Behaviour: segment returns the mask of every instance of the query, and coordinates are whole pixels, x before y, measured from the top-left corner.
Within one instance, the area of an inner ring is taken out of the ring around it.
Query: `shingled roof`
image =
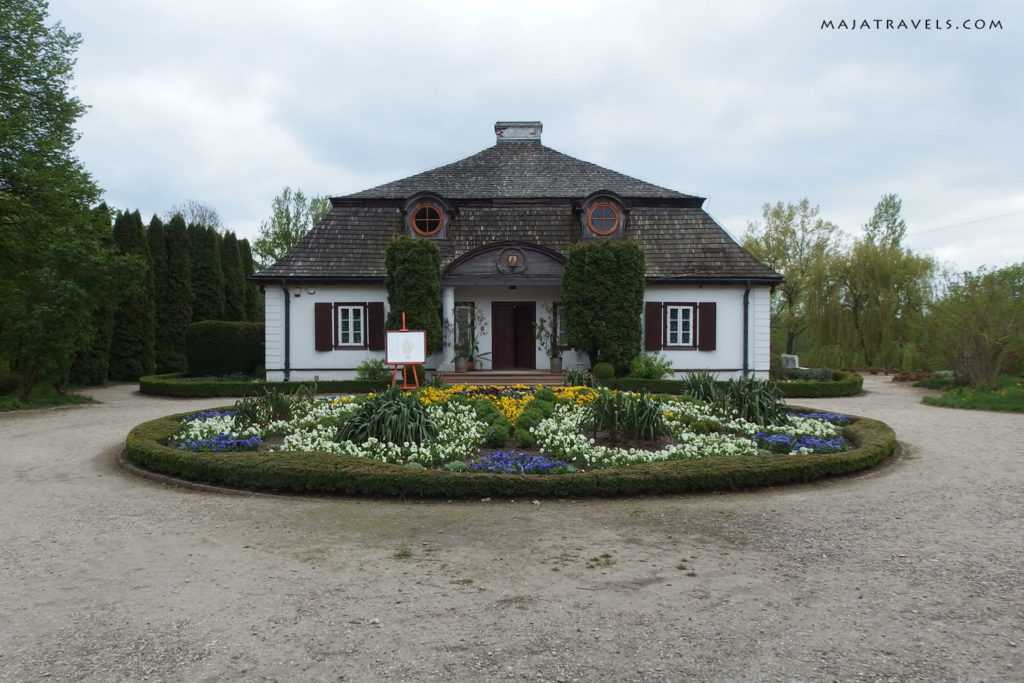
[[[780,276],[740,247],[701,207],[703,198],[666,189],[564,154],[542,145],[538,139],[500,139],[497,144],[465,159],[383,185],[332,200],[333,209],[281,260],[251,278],[258,281],[298,280],[311,282],[380,281],[385,277],[384,251],[391,238],[408,232],[403,211],[407,200],[425,191],[443,197],[456,210],[443,239],[436,239],[442,251],[442,268],[472,250],[492,244],[514,242],[544,246],[563,255],[583,237],[577,203],[597,192],[613,193],[622,199],[629,213],[625,236],[644,247],[649,281],[718,281],[753,280],[769,283],[781,282]]]

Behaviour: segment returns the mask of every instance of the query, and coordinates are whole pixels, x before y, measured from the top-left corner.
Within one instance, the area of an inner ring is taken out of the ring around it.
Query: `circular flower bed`
[[[846,418],[829,414],[788,414],[775,425],[756,425],[740,419],[721,406],[710,406],[681,396],[654,397],[598,391],[580,387],[554,389],[450,387],[380,401],[371,396],[322,398],[272,393],[238,402],[234,409],[170,416],[138,425],[127,436],[123,458],[128,467],[177,479],[251,490],[386,497],[455,498],[489,497],[570,497],[657,494],[738,489],[805,481],[862,470],[885,460],[895,449],[895,435],[886,424],[863,418]],[[356,415],[361,415],[359,429],[388,424],[388,411],[420,411],[426,411],[417,417],[425,439],[399,443],[371,436],[359,443],[339,437]],[[612,429],[587,418],[588,413],[611,421]],[[655,406],[656,416],[644,411]]]
[[[760,425],[737,417],[735,409],[682,397],[643,398],[631,393],[600,391],[582,386],[538,391],[525,387],[454,387],[404,394],[392,389],[391,398],[400,402],[366,419],[386,424],[389,429],[412,420],[417,407],[424,414],[416,419],[430,423],[429,438],[417,439],[404,432],[358,432],[361,436],[353,441],[344,427],[387,398],[388,392],[363,397],[295,398],[286,411],[248,410],[244,403],[232,411],[188,414],[170,443],[180,449],[196,451],[253,450],[275,436],[280,442],[270,450],[336,453],[396,464],[439,468],[459,461],[467,466],[464,471],[507,471],[521,473],[566,473],[655,462],[776,453],[833,453],[848,448],[839,429],[850,421],[845,415],[790,413],[776,424]],[[545,460],[520,459],[519,466],[499,467],[477,463],[510,458],[509,443],[498,443],[499,449],[487,449],[487,435],[493,429],[479,403],[490,403],[510,425],[519,423],[528,405],[543,401],[553,407],[526,430],[531,438],[520,437],[520,446],[531,447],[534,456],[545,456]],[[647,420],[650,438],[630,434],[631,422]],[[597,422],[608,411],[615,426]],[[281,395],[265,402],[281,405]],[[655,436],[666,435],[668,442],[663,445]],[[616,445],[627,439],[630,445]]]

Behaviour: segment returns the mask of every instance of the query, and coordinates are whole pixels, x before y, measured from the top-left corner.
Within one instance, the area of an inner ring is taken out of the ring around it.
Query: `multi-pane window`
[[[338,305],[336,309],[337,331],[337,346],[365,346],[365,329],[364,310],[363,306]]]
[[[693,306],[684,306],[670,305],[665,307],[666,325],[665,329],[666,341],[666,346],[677,346],[688,347],[694,345],[694,310]]]
[[[471,328],[473,321],[474,304],[471,302],[457,302],[455,306],[454,317],[454,346],[457,352],[464,354],[470,350],[473,330]]]
[[[554,305],[554,316],[556,327],[556,335],[557,343],[560,348],[566,348],[568,345],[566,339],[566,310],[563,304],[556,302]]]

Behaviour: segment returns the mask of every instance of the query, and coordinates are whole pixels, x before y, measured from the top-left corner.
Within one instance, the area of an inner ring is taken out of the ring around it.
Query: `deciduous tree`
[[[252,245],[252,251],[261,264],[270,265],[278,260],[294,247],[297,242],[324,216],[330,211],[330,200],[324,196],[315,196],[307,198],[301,190],[293,190],[287,186],[273,199],[271,217],[261,223],[259,235]]]
[[[770,266],[784,277],[784,281],[775,288],[772,300],[772,313],[785,335],[785,353],[795,354],[796,340],[811,324],[808,314],[808,301],[824,277],[823,270],[838,251],[839,244],[836,225],[819,217],[819,206],[811,206],[806,197],[797,204],[779,202],[774,205],[763,204],[763,223],[749,222],[742,245],[757,258]]]

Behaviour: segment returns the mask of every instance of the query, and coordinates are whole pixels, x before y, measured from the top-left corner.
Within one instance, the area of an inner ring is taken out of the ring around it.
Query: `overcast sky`
[[[765,202],[809,200],[846,232],[857,235],[883,193],[900,194],[911,247],[964,270],[1024,261],[1024,2],[718,1],[700,4],[675,0],[461,0],[50,0],[50,19],[81,35],[74,91],[91,109],[80,122],[79,155],[114,207],[161,215],[190,198],[212,206],[239,236],[254,238],[275,197],[286,184],[310,194],[344,195],[463,158],[494,144],[494,121],[541,120],[548,147],[672,189],[709,198],[704,207],[737,239]]]

